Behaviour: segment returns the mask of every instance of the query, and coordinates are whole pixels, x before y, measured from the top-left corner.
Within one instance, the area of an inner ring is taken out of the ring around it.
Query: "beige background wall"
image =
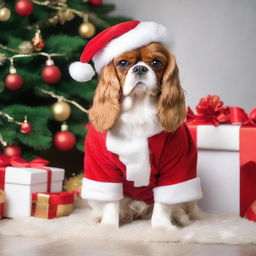
[[[113,14],[120,15],[125,15],[137,19],[146,21],[153,20],[163,24],[169,29],[170,41],[169,46],[176,56],[180,71],[182,84],[187,93],[187,102],[190,106],[194,107],[200,98],[208,94],[218,94],[227,105],[241,106],[249,110],[256,106],[256,0],[105,0],[105,2],[116,4],[116,10]]]

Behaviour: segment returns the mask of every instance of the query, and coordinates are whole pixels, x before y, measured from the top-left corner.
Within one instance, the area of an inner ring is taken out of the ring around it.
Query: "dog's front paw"
[[[104,204],[103,211],[102,221],[101,222],[102,226],[104,226],[113,229],[118,229],[119,227],[119,201],[111,201],[113,202],[108,202]]]
[[[173,231],[177,230],[177,227],[173,225],[169,219],[163,218],[152,218],[151,221],[151,225],[153,229],[162,230],[173,230]]]
[[[118,229],[119,227],[119,219],[109,218],[102,218],[101,223],[100,223],[102,227],[111,229]]]

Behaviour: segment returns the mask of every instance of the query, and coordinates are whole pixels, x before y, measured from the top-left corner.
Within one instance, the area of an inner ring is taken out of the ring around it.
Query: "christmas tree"
[[[44,152],[53,147],[57,148],[61,153],[75,147],[83,153],[83,145],[86,134],[87,110],[90,106],[97,81],[96,77],[92,80],[82,84],[72,80],[68,73],[68,67],[71,62],[77,61],[84,47],[95,34],[115,24],[129,19],[124,17],[113,17],[109,13],[114,10],[114,4],[103,4],[101,0],[91,0],[87,1],[77,0],[10,0],[0,1],[0,133],[0,153],[11,156],[21,154],[28,161],[38,155],[38,152]]]

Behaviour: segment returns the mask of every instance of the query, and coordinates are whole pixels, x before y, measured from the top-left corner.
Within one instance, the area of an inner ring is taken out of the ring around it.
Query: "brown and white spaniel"
[[[93,208],[97,209],[102,223],[113,226],[118,227],[119,223],[119,213],[125,211],[132,214],[132,218],[149,217],[152,212],[151,222],[153,227],[176,228],[172,223],[177,223],[182,226],[188,224],[190,219],[198,217],[202,214],[194,201],[202,197],[200,180],[196,175],[196,163],[197,153],[188,129],[184,123],[186,115],[184,92],[180,84],[179,71],[175,58],[171,52],[159,41],[145,33],[144,29],[151,28],[156,29],[156,34],[163,28],[157,24],[151,23],[138,24],[134,23],[126,23],[125,26],[134,26],[118,39],[111,37],[112,52],[119,52],[98,67],[99,79],[89,116],[88,134],[85,143],[85,176],[83,180],[82,197],[88,199]],[[141,47],[130,47],[131,42],[127,42],[127,37],[136,41],[140,45],[140,36],[145,36],[148,41],[146,45],[143,40]],[[94,61],[107,54],[104,46]],[[105,36],[113,30],[109,29],[102,34],[99,39],[103,41]],[[119,50],[126,42],[129,50],[125,51]],[[98,40],[95,39],[90,45],[97,46]],[[137,30],[135,39],[133,30]],[[115,33],[121,34],[117,28]]]
[[[131,162],[142,161],[141,166],[143,169],[146,156],[142,155],[138,160],[133,156],[129,159],[131,152],[138,155],[144,148],[137,144],[140,138],[147,138],[163,131],[169,132],[173,132],[184,123],[186,113],[184,95],[183,89],[181,87],[179,77],[179,71],[174,56],[160,43],[151,43],[148,45],[132,51],[126,52],[114,58],[112,62],[103,67],[94,98],[92,107],[89,112],[89,120],[98,132],[109,132],[107,142],[107,146],[108,150],[117,154],[122,162]],[[152,227],[171,227],[171,221],[183,225],[188,224],[190,217],[194,218],[199,215],[199,211],[195,203],[168,205],[167,204],[155,203],[152,219]],[[106,224],[118,225],[119,221],[118,216],[118,202],[114,201],[103,204],[102,222]],[[144,214],[149,212],[151,207],[143,202],[130,200],[126,198],[121,205],[123,209],[131,210],[135,216]],[[149,154],[146,149],[144,154]],[[139,175],[143,174],[142,168]],[[144,185],[142,176],[141,184]]]

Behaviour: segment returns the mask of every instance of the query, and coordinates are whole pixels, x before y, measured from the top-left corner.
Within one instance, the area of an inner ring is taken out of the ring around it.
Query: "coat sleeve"
[[[85,143],[84,168],[84,178],[83,178],[81,194],[82,198],[95,200],[106,201],[112,201],[119,200],[123,198],[123,186],[122,182],[123,178],[122,172],[118,168],[111,152],[107,151],[105,142],[106,138],[106,134],[97,132],[92,126],[93,125],[88,125],[88,133],[86,137]]]
[[[156,186],[153,191],[154,193],[154,200],[159,202],[168,204],[181,203],[196,200],[201,198],[202,196],[200,181],[196,174],[197,158],[197,151],[189,131],[186,125],[184,124],[175,131],[175,133],[171,133],[167,136],[160,159],[159,175]]]

